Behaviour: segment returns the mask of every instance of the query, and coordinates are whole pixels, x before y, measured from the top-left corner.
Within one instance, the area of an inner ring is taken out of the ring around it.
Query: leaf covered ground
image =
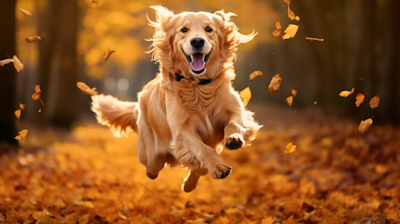
[[[31,130],[27,138],[21,141],[23,145],[18,153],[2,155],[0,161],[0,223],[191,223],[284,223],[349,223],[370,217],[369,222],[379,221],[382,215],[389,224],[400,218],[400,172],[400,129],[396,127],[374,125],[364,134],[358,133],[358,124],[342,118],[329,117],[318,111],[298,111],[269,108],[256,111],[258,119],[264,125],[253,146],[235,151],[223,151],[222,156],[233,168],[233,172],[226,180],[214,180],[208,175],[200,179],[197,189],[191,193],[184,193],[179,189],[188,171],[180,168],[164,168],[156,180],[151,180],[146,177],[144,166],[139,163],[136,154],[136,134],[131,133],[128,138],[114,138],[108,128],[93,124],[81,126],[61,137],[52,130]],[[298,147],[293,153],[285,154],[286,146],[290,141]]]

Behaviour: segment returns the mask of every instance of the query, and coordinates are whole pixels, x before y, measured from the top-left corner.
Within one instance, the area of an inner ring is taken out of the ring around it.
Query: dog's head
[[[226,13],[222,10],[214,13],[202,12],[195,13],[191,12],[184,12],[176,15],[165,7],[159,6],[151,6],[156,12],[156,21],[150,21],[150,25],[156,28],[152,41],[153,59],[159,62],[163,69],[170,73],[176,73],[188,77],[194,76],[212,79],[219,75],[226,68],[232,65],[237,47],[241,43],[246,43],[253,39],[256,34],[254,32],[248,35],[244,35],[238,32],[238,28],[231,20],[232,13]]]

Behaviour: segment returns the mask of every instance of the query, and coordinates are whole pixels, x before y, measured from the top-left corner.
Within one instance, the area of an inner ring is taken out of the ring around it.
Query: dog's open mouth
[[[183,49],[182,50],[186,58],[189,63],[191,70],[196,74],[200,74],[204,72],[206,65],[206,64],[209,59],[212,50],[206,55],[202,53],[196,53],[190,56],[187,55]]]

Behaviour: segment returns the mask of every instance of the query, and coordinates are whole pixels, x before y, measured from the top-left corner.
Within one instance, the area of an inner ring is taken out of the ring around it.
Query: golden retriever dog
[[[219,155],[224,147],[230,150],[235,150],[248,145],[254,140],[258,131],[262,127],[254,120],[253,113],[246,109],[238,93],[232,86],[232,81],[235,77],[233,62],[236,56],[237,46],[241,43],[249,42],[257,33],[244,35],[238,32],[238,28],[231,20],[232,13],[226,13],[219,11],[214,13],[202,12],[184,12],[176,15],[165,7],[159,6],[151,6],[156,12],[156,21],[149,20],[155,31],[152,42],[153,59],[159,63],[159,74],[138,93],[138,102],[122,102],[111,96],[98,95],[92,97],[92,109],[95,113],[99,123],[110,127],[115,136],[125,135],[133,129],[138,135],[137,149],[139,161],[146,166],[147,176],[154,180],[167,163],[171,166],[180,165],[191,170],[181,187],[186,193],[195,189],[200,176],[210,173],[214,179],[224,179],[232,172],[232,167],[223,160]]]

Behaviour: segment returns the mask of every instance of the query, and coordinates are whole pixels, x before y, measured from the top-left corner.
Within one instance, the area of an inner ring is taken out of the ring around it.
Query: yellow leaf
[[[92,0],[91,2],[91,6],[94,8],[98,6],[99,2],[99,0]]]
[[[77,82],[77,87],[81,90],[86,94],[90,95],[94,96],[92,95],[96,95],[99,93],[97,92],[96,90],[95,92],[96,88],[92,88],[92,89],[85,84],[86,83],[81,82]]]
[[[26,40],[28,43],[40,41],[43,39],[39,36],[31,36],[26,39]]]
[[[5,60],[0,60],[0,66],[3,66],[10,63],[11,62],[15,63],[14,62],[14,60],[12,59],[3,59]]]
[[[275,38],[281,35],[281,30],[282,28],[279,20],[278,23],[277,21],[275,25],[276,27],[275,31],[272,32],[274,33],[272,33]]]
[[[284,33],[285,33],[283,37],[282,38],[283,40],[287,39],[292,38],[296,35],[297,32],[299,27],[298,26],[293,24],[289,24],[289,26],[285,29]]]
[[[27,129],[24,129],[19,132],[19,135],[16,136],[15,139],[17,140],[21,140],[26,138],[28,131]]]
[[[273,95],[279,90],[281,83],[282,79],[279,75],[281,74],[278,74],[274,76],[271,80],[268,89],[269,87],[269,91],[271,95]]]
[[[298,146],[294,145],[290,142],[291,143],[287,144],[285,153],[294,153],[292,152],[296,151],[296,147]]]
[[[19,119],[21,115],[21,109],[19,109],[15,111],[14,114],[15,115],[17,119]]]
[[[355,89],[354,87],[350,90],[352,91],[341,91],[339,95],[339,96],[343,97],[347,97],[352,94],[353,94],[353,93]]]
[[[26,10],[19,8],[17,9],[22,12],[24,15],[28,16],[32,16],[33,14]]]
[[[109,49],[111,48],[108,48],[105,52],[103,58],[104,61],[106,62],[111,55],[111,54],[115,52],[115,51]]]
[[[244,105],[246,106],[251,98],[251,91],[249,87],[246,88],[240,92],[240,96],[243,100]]]
[[[286,101],[288,105],[291,106],[293,101],[293,96],[289,96],[288,98],[287,96],[285,103]]]
[[[288,17],[292,20],[300,21],[298,20],[300,20],[299,16],[297,16],[290,10],[290,6],[288,3]]]
[[[370,126],[372,125],[373,121],[370,117],[369,119],[367,119],[363,121],[361,121],[361,122],[358,129],[361,134],[362,134],[369,129]]]
[[[355,101],[356,107],[359,107],[363,102],[365,98],[365,95],[361,93],[358,93],[356,96],[356,103]]]
[[[16,55],[13,56],[14,66],[18,73],[19,72],[21,71],[19,70],[23,70],[24,66],[17,57]]]
[[[294,89],[292,89],[292,95],[296,97],[297,95],[297,93],[298,91]]]
[[[252,80],[256,77],[260,77],[264,75],[263,74],[261,71],[255,71],[249,76],[250,80]]]
[[[316,38],[306,37],[305,39],[310,41],[311,42],[315,41],[322,42],[324,41],[324,39]]]
[[[260,221],[262,221],[261,224],[271,224],[276,220],[271,216],[266,218],[265,218]]]
[[[80,205],[91,208],[94,208],[94,206],[93,202],[89,201],[83,201],[79,202]]]
[[[377,95],[372,98],[371,99],[369,103],[371,108],[373,109],[378,107],[379,105],[379,103],[380,99],[378,95]]]

